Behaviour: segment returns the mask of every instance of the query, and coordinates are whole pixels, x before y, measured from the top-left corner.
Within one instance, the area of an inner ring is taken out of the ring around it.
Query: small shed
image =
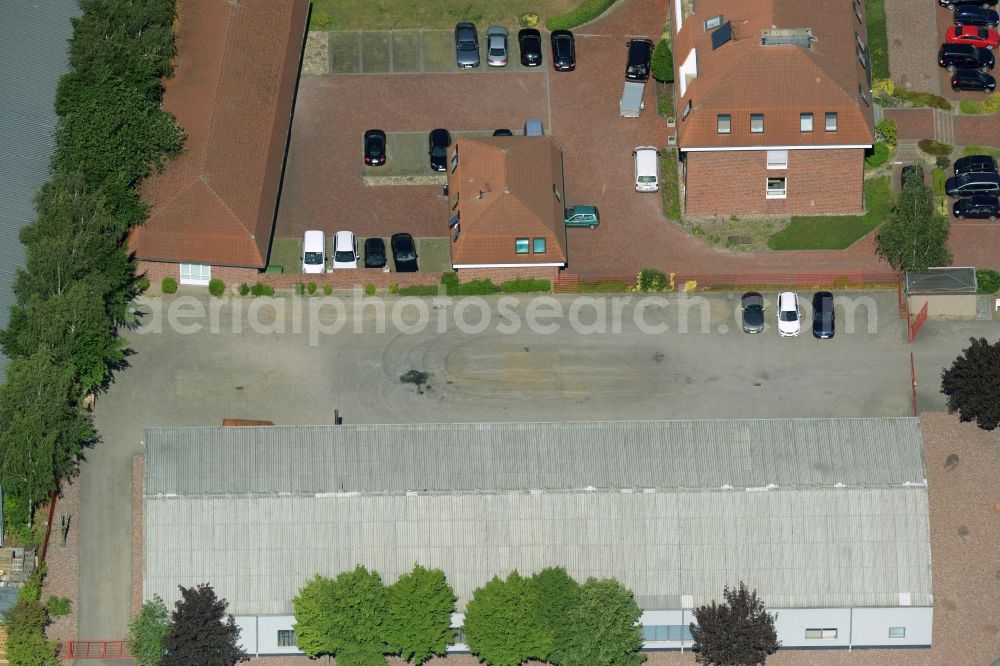
[[[921,271],[907,271],[905,277],[906,293],[911,314],[917,313],[927,304],[927,318],[964,319],[975,319],[977,314],[977,286],[976,271],[974,267],[936,267]]]

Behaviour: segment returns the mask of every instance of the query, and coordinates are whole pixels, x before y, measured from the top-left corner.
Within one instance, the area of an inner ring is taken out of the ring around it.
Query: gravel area
[[[912,90],[940,94],[941,90],[939,68],[935,56],[938,32],[936,2],[913,2],[909,0],[885,0],[886,25],[888,34],[889,68],[892,80]]]
[[[64,482],[56,504],[47,557],[48,570],[42,593],[43,603],[50,595],[69,598],[71,602],[71,614],[55,618],[47,630],[48,638],[61,642],[76,638],[77,634],[77,622],[78,594],[79,486],[78,479],[71,479]],[[71,521],[65,546],[61,545],[61,518],[64,514]]]

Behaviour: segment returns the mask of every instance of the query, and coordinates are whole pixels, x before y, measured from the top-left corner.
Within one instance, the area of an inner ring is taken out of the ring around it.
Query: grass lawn
[[[663,179],[663,185],[661,191],[664,214],[670,220],[680,220],[679,177],[676,148],[668,148],[661,151],[660,164],[660,172]]]
[[[846,248],[881,224],[889,213],[893,204],[889,176],[865,180],[864,193],[867,213],[861,216],[792,216],[789,226],[768,238],[768,246],[774,250],[837,250]]]
[[[865,17],[867,21],[867,32],[873,79],[883,79],[890,78],[887,44],[886,18],[884,0],[865,0]]]
[[[469,0],[459,3],[452,0],[313,0],[311,29],[342,30],[385,30],[419,28],[453,28],[458,21],[473,21],[483,30],[490,25],[504,25],[510,28],[516,27],[518,17],[527,13],[539,14],[543,24],[546,17],[562,14],[574,8],[579,4],[579,0],[507,0],[500,2],[493,0]]]
[[[296,273],[301,272],[301,264],[300,257],[302,238],[274,238],[271,250],[269,266],[283,266],[283,273]]]
[[[968,156],[972,155],[983,154],[989,155],[1000,160],[1000,149],[996,148],[976,145],[970,145],[965,147],[964,154]]]

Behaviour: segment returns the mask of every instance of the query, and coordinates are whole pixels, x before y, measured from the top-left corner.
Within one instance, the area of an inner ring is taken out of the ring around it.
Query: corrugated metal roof
[[[932,295],[941,294],[977,294],[977,279],[974,267],[942,267],[940,268],[930,268],[924,271],[907,271],[905,275],[906,281],[906,289],[908,294]]]
[[[317,573],[330,577],[361,564],[379,572],[388,584],[416,563],[444,570],[463,607],[476,587],[513,569],[529,575],[547,566],[564,566],[576,579],[613,576],[634,591],[643,609],[681,608],[681,595],[693,595],[695,605],[719,598],[724,586],[743,581],[756,588],[769,608],[897,606],[900,592],[909,592],[914,606],[932,605],[927,488],[913,487],[705,492],[572,492],[218,497],[145,497],[144,597],[158,594],[170,605],[177,599],[177,586],[210,582],[236,615],[292,614],[292,600],[301,586]]]
[[[73,33],[69,18],[80,14],[75,0],[4,0],[0,25],[0,168],[0,328],[5,327],[9,319],[9,307],[14,301],[11,288],[17,267],[24,265],[24,250],[18,239],[19,229],[34,218],[33,198],[37,190],[48,178],[48,164],[53,148],[52,133],[57,119],[53,107],[58,78],[67,70],[67,41]],[[0,381],[3,380],[6,359],[0,354]]]
[[[615,422],[439,424],[307,426],[270,426],[247,428],[155,428],[146,430],[145,493],[188,495],[358,492],[375,493],[580,489],[590,487],[601,489],[702,489],[762,487],[772,484],[782,488],[822,488],[843,484],[853,487],[895,486],[924,482],[919,421],[914,418],[864,418],[860,419],[783,419]]]

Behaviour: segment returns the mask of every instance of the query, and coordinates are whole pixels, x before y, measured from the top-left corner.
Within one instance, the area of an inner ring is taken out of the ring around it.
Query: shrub
[[[966,156],[981,154],[991,155],[995,158],[1000,159],[1000,149],[989,147],[972,144],[965,147],[964,152]]]
[[[473,280],[459,285],[458,294],[463,296],[478,295],[490,295],[498,292],[498,288],[493,282],[488,279],[481,279],[479,280]]]
[[[225,284],[222,280],[217,278],[214,278],[209,281],[208,288],[210,294],[215,297],[220,297],[224,294],[225,290]]]
[[[310,295],[314,295],[317,289],[317,285],[314,281],[310,281],[307,285],[306,289]]]
[[[551,31],[562,29],[571,29],[595,19],[603,13],[613,4],[615,0],[585,0],[574,9],[561,15],[550,17],[546,20],[546,27]]]
[[[940,196],[945,196],[945,183],[947,175],[943,169],[939,168],[932,169],[933,190],[935,195]]]
[[[1000,290],[1000,272],[990,269],[976,269],[977,286],[978,284],[977,292],[981,294],[992,294]]]
[[[245,296],[250,293],[251,289],[246,283],[241,283],[238,288],[238,292],[241,296]]]
[[[323,293],[328,296],[332,294],[333,288],[331,284],[325,284],[323,287]]]
[[[545,293],[551,291],[551,284],[549,280],[541,279],[515,279],[504,281],[500,286],[500,293]]]
[[[651,61],[651,74],[654,79],[662,83],[671,83],[674,81],[673,60],[672,52],[666,39],[661,39],[654,49]]]
[[[930,155],[941,156],[949,156],[953,150],[953,146],[949,144],[943,143],[930,139],[922,139],[917,143],[920,150]]]
[[[666,275],[661,271],[654,269],[647,268],[640,271],[637,276],[635,290],[637,291],[650,293],[663,291],[667,283]]]
[[[168,277],[164,277],[161,283],[161,288],[162,292],[168,294],[172,294],[176,292],[178,287],[177,279],[169,276]]]
[[[982,103],[970,100],[962,100],[959,104],[959,108],[962,113],[971,115],[983,113]]]
[[[364,291],[367,296],[374,296],[376,292],[376,286],[373,284],[366,284]]]
[[[894,148],[897,144],[897,125],[895,121],[889,118],[883,118],[876,123],[875,130],[876,139],[881,142],[887,144],[890,148]]]
[[[995,113],[1000,110],[1000,93],[992,93],[987,99],[981,103],[981,110],[985,113]]]
[[[684,283],[683,290],[685,293],[692,292],[697,290],[697,280],[689,280]]]
[[[136,280],[134,285],[137,294],[145,293],[150,288],[150,282],[148,278],[144,275]]]
[[[667,96],[658,97],[657,104],[657,112],[664,117],[672,116],[673,112],[671,101]]]
[[[540,22],[540,16],[537,14],[531,13],[527,13],[519,16],[519,25],[523,28],[537,28]]]
[[[871,169],[876,168],[887,162],[891,155],[891,151],[887,145],[878,141],[874,146],[871,154],[865,158],[866,165]]]
[[[261,296],[273,296],[275,292],[273,287],[269,285],[262,284],[258,282],[250,288],[250,292],[254,297]]]
[[[895,94],[895,84],[890,79],[884,78],[886,79],[877,79],[873,80],[871,88],[872,93],[874,96],[889,95],[891,96]]]
[[[388,293],[394,295],[398,295],[400,292],[400,288],[397,282],[389,285],[388,289]]]
[[[46,607],[50,616],[56,617],[68,615],[71,613],[71,599],[63,597],[49,596],[46,603]]]
[[[935,160],[935,164],[937,168],[942,169],[946,169],[950,166],[951,162],[948,156],[937,156]]]

